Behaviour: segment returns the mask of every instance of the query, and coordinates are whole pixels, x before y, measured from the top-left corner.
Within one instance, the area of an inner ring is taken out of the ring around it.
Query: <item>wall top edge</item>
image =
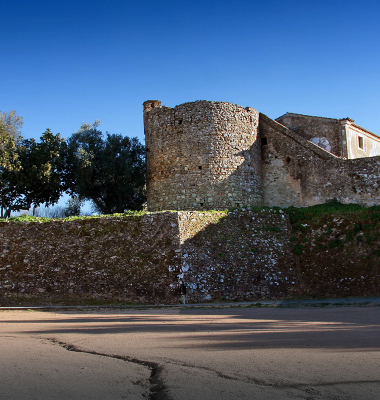
[[[157,100],[148,100],[143,103],[144,107],[147,111],[154,108],[160,108],[170,110],[175,110],[175,109],[184,107],[189,106],[204,105],[208,105],[217,107],[224,106],[232,106],[238,108],[245,109],[246,111],[253,112],[258,112],[255,108],[251,107],[246,107],[233,103],[222,101],[197,100],[195,101],[188,102],[182,103],[173,107],[165,106],[161,106],[161,102]],[[156,102],[160,104],[160,106],[158,107],[146,108],[146,105],[149,104],[153,103]]]

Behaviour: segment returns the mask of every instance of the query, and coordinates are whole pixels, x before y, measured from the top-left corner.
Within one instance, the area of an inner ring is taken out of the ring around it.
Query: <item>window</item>
[[[363,150],[364,150],[364,137],[360,136],[358,136],[358,147]]]

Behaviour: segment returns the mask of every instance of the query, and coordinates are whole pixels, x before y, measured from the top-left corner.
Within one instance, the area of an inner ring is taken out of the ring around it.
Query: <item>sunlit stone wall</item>
[[[246,108],[225,102],[198,101],[179,105],[174,108],[162,107],[160,101],[146,101],[144,105],[144,118],[147,153],[147,201],[149,211],[170,210],[196,210],[223,209],[247,205],[262,205],[261,148],[258,133],[258,112],[252,108]]]

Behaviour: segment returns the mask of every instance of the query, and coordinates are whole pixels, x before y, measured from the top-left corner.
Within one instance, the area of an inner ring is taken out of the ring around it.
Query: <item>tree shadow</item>
[[[158,310],[127,312],[110,312],[106,315],[95,313],[80,315],[60,315],[56,318],[28,318],[24,320],[5,320],[7,333],[16,332],[25,334],[49,336],[61,334],[98,335],[137,335],[141,333],[159,335],[162,347],[194,348],[217,351],[256,349],[294,349],[298,348],[329,349],[329,351],[379,351],[380,319],[380,308],[370,307],[350,307],[340,308],[334,307],[330,309],[321,308],[273,309],[269,308],[261,309],[246,308],[242,309],[185,309],[165,312]]]

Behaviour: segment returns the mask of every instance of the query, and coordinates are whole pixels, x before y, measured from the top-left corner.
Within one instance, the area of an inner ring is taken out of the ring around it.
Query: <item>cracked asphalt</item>
[[[47,311],[7,310],[0,311],[0,396],[1,400],[26,399],[136,399],[169,400],[208,399],[212,400],[237,399],[279,399],[378,400],[380,391],[380,307],[374,305],[356,306],[269,308],[195,308],[191,307],[151,309],[51,310]]]

